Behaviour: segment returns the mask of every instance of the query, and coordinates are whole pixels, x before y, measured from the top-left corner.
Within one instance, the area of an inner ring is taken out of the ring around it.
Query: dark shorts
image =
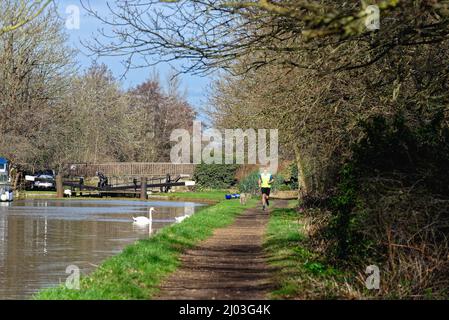
[[[270,192],[271,188],[261,188],[261,192],[262,194],[266,194],[268,197],[270,194]]]

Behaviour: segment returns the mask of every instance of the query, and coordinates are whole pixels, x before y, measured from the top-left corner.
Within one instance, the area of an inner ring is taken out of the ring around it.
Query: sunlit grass
[[[166,195],[171,199],[190,199],[207,200],[220,201],[225,199],[225,195],[230,193],[224,190],[212,190],[211,191],[207,191],[185,192],[177,192],[165,194],[160,194],[162,195]]]
[[[154,201],[152,197],[156,198],[160,197],[165,198],[169,200],[176,200],[180,201],[184,200],[193,201],[221,201],[225,199],[225,195],[230,193],[226,191],[214,190],[210,191],[186,192],[158,193],[153,193],[147,201]],[[31,199],[37,199],[41,198],[49,200],[62,200],[56,197],[57,194],[56,191],[47,191],[43,190],[41,191],[23,191],[21,196],[25,198],[29,197]],[[141,201],[139,197],[73,197],[70,198],[66,197],[62,199],[68,200],[79,199],[88,200],[118,200]]]
[[[269,263],[276,268],[275,279],[278,288],[271,293],[271,298],[278,299],[335,298],[338,294],[334,287],[338,285],[338,280],[341,275],[340,272],[322,262],[317,255],[311,252],[304,247],[305,236],[302,231],[302,227],[300,223],[300,217],[294,208],[274,209],[271,214],[264,246],[269,256]],[[290,202],[289,207],[295,206],[293,202]]]

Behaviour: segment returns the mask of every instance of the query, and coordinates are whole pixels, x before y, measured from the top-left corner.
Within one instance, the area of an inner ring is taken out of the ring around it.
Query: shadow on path
[[[258,300],[267,299],[269,293],[274,289],[273,276],[274,269],[267,264],[263,246],[264,237],[269,217],[269,211],[262,211],[259,207],[246,210],[243,214],[236,218],[235,222],[228,227],[216,230],[212,237],[204,241],[194,248],[187,251],[181,256],[181,267],[160,285],[161,292],[154,298],[162,300],[178,299],[187,300],[226,300],[231,299]],[[281,207],[286,206],[286,201],[279,200],[274,203],[275,207]]]

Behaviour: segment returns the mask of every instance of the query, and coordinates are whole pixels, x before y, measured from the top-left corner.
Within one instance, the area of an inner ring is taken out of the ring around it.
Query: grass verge
[[[272,299],[324,299],[347,298],[342,296],[342,285],[344,285],[344,274],[336,269],[326,265],[320,257],[307,249],[305,245],[307,240],[302,230],[301,217],[297,211],[292,207],[295,202],[289,202],[289,208],[282,208],[274,209],[271,214],[264,245],[266,251],[269,257],[269,262],[275,269],[275,280],[278,288],[270,294]]]
[[[230,193],[226,191],[214,190],[210,190],[212,191],[207,191],[185,192],[177,192],[165,194],[170,200],[187,200],[196,201],[194,200],[202,201],[206,200],[215,201],[221,201],[225,199],[225,195]]]
[[[73,300],[102,299],[112,300],[125,299],[149,299],[158,292],[158,286],[164,278],[177,269],[180,265],[179,258],[180,254],[187,249],[210,237],[215,229],[228,226],[234,221],[235,217],[251,206],[255,205],[256,201],[252,201],[246,206],[241,206],[238,200],[220,201],[213,206],[203,209],[182,223],[173,225],[163,229],[154,236],[146,240],[141,240],[125,248],[123,252],[107,260],[91,274],[82,278],[80,284],[80,290],[71,290],[62,285],[55,288],[45,289],[36,294],[33,298],[40,300],[62,300],[69,299]]]
[[[224,200],[226,194],[230,193],[226,191],[216,190],[212,190],[210,191],[184,192],[162,193],[156,193],[149,196],[149,201],[156,200],[188,201],[196,201],[200,202],[213,203]],[[81,200],[79,199],[88,200],[122,200],[141,201],[140,198],[130,197],[86,197],[62,198],[56,198],[56,191],[25,191],[21,193],[21,198],[30,200],[34,199],[41,200],[39,199],[52,200],[74,200],[72,199]]]

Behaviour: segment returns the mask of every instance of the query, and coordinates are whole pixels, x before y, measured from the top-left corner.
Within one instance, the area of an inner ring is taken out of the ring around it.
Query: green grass
[[[210,190],[212,191],[208,191],[186,192],[177,192],[165,194],[160,194],[162,195],[166,195],[169,199],[176,200],[182,199],[191,200],[204,200],[221,201],[225,199],[225,195],[230,193],[226,191],[216,190]]]
[[[183,251],[210,237],[215,229],[225,227],[231,224],[238,215],[250,206],[255,205],[256,201],[252,201],[246,206],[241,206],[238,200],[222,201],[215,205],[201,210],[190,218],[179,224],[173,225],[163,229],[154,236],[146,240],[141,240],[125,248],[122,253],[107,260],[90,275],[81,278],[80,290],[71,290],[62,285],[58,287],[44,290],[35,295],[34,299],[46,300],[61,299],[105,299],[109,300],[126,299],[149,299],[158,292],[157,288],[160,282],[180,266],[179,257]]]
[[[325,264],[319,256],[306,249],[304,245],[306,238],[302,231],[302,227],[300,223],[300,217],[294,208],[291,208],[294,204],[294,202],[289,203],[290,208],[274,209],[271,214],[264,245],[265,249],[269,256],[269,263],[276,268],[275,280],[276,278],[277,289],[271,293],[271,298],[276,299],[323,299],[338,298],[338,290],[336,290],[342,277],[341,273],[333,268]]]
[[[210,191],[188,192],[158,193],[156,193],[150,196],[148,200],[152,202],[152,199],[162,198],[175,201],[177,200],[180,201],[184,200],[189,201],[197,201],[214,202],[221,201],[225,199],[225,195],[229,193],[228,191],[213,190]],[[61,200],[56,197],[56,191],[25,191],[21,194],[29,196],[30,199],[37,199],[41,198],[49,200]],[[131,200],[140,201],[140,198],[126,197],[102,197],[104,198],[96,197],[81,197],[77,198],[62,198],[65,199],[77,199],[96,200],[100,199],[105,200]]]
[[[298,200],[296,199],[294,200],[288,200],[288,202],[289,208],[293,208],[297,206],[298,204]]]
[[[21,191],[25,194],[30,195],[49,194],[53,194],[56,195],[56,191],[48,190],[49,191],[43,190],[35,191],[29,190],[27,191]]]
[[[151,197],[155,198],[159,197],[163,198],[167,198],[170,200],[198,200],[219,201],[224,200],[226,194],[229,194],[229,192],[225,190],[213,190],[209,191],[183,192],[161,193],[156,193],[150,196],[149,200],[151,201]],[[31,196],[35,199],[37,199],[41,196],[47,200],[56,199],[56,191],[23,191],[21,194]],[[141,200],[139,198],[125,197],[104,197],[103,199],[122,200],[120,199],[131,200]],[[66,199],[84,199],[82,198],[63,198]],[[51,197],[51,199],[48,198]]]

